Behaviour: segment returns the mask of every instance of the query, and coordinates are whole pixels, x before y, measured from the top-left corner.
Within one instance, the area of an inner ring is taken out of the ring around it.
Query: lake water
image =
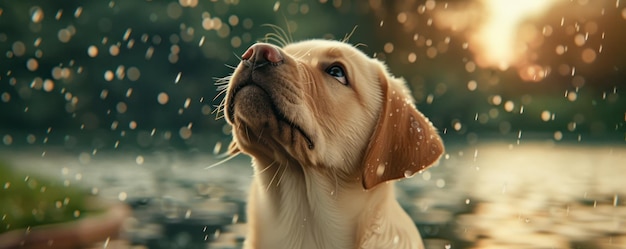
[[[427,248],[626,248],[626,147],[622,144],[580,144],[545,142],[540,141],[515,143],[493,141],[474,145],[448,145],[446,153],[437,166],[397,183],[398,200],[418,225]],[[47,148],[44,157],[40,148],[8,149],[0,151],[0,157],[24,171],[55,177],[71,185],[79,185],[104,198],[124,201],[133,206],[134,216],[126,225],[122,239],[108,242],[106,247],[161,248],[240,248],[245,232],[245,204],[252,173],[248,157],[240,156],[222,165],[209,169],[204,168],[220,160],[214,154],[197,151],[117,152],[77,153],[62,149]],[[93,247],[102,249],[102,243]]]

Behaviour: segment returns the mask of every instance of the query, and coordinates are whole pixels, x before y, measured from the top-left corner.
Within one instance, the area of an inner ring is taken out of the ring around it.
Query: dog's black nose
[[[264,43],[258,43],[253,45],[242,55],[242,59],[249,61],[257,65],[263,65],[269,62],[273,64],[278,63],[283,61],[283,57],[280,52],[278,48],[270,44]]]

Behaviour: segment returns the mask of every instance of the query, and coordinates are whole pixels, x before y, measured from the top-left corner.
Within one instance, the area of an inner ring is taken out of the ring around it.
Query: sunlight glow
[[[497,67],[501,69],[506,69],[518,59],[517,53],[522,52],[516,43],[518,29],[523,21],[528,18],[543,14],[556,0],[537,0],[515,1],[489,0],[481,0],[486,7],[487,17],[484,24],[472,37],[477,46],[481,46],[480,50],[485,51],[481,56],[483,61],[479,61],[479,64],[485,64]]]
[[[439,24],[444,28],[448,28],[454,31],[466,31],[470,49],[474,52],[477,65],[481,67],[491,67],[505,70],[512,66],[519,66],[523,67],[526,62],[524,58],[529,51],[530,44],[542,34],[535,29],[523,27],[523,23],[529,19],[543,15],[550,7],[562,0],[536,0],[514,1],[492,0],[477,0],[461,8],[440,12],[436,17]]]

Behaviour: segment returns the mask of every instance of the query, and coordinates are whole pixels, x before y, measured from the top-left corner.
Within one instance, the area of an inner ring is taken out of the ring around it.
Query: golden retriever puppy
[[[395,198],[393,180],[409,177],[434,163],[443,152],[443,145],[436,129],[414,106],[414,101],[403,80],[392,77],[382,63],[367,56],[351,45],[339,41],[309,40],[280,47],[263,43],[254,44],[243,55],[227,86],[224,102],[224,114],[233,131],[232,153],[242,152],[251,156],[255,172],[251,186],[248,205],[248,232],[244,247],[257,249],[406,248],[423,248],[422,240],[413,221],[403,210]]]

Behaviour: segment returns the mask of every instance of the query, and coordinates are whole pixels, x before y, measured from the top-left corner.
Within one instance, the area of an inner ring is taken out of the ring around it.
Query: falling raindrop
[[[179,72],[176,77],[174,83],[177,84],[178,84],[181,78],[182,74],[182,72]]]
[[[179,135],[181,138],[186,140],[190,138],[192,134],[192,132],[190,128],[184,126],[179,129]]]
[[[554,139],[557,141],[559,141],[563,139],[563,133],[561,131],[558,131],[554,132]]]
[[[445,180],[443,179],[437,179],[436,182],[436,186],[439,188],[444,188],[446,184]]]
[[[77,18],[79,18],[81,16],[83,9],[82,7],[77,7],[74,13],[74,17]]]
[[[104,79],[107,81],[112,81],[114,77],[114,75],[112,71],[108,70],[106,71],[105,71],[104,75]]]
[[[31,21],[34,23],[38,23],[42,21],[44,17],[44,14],[42,9],[38,6],[31,8]]]
[[[542,110],[541,116],[541,120],[545,122],[550,121],[551,119],[552,114],[548,110],[544,110],[543,112]]]
[[[277,12],[279,10],[280,6],[280,1],[276,1],[274,4],[273,9],[274,12]]]

